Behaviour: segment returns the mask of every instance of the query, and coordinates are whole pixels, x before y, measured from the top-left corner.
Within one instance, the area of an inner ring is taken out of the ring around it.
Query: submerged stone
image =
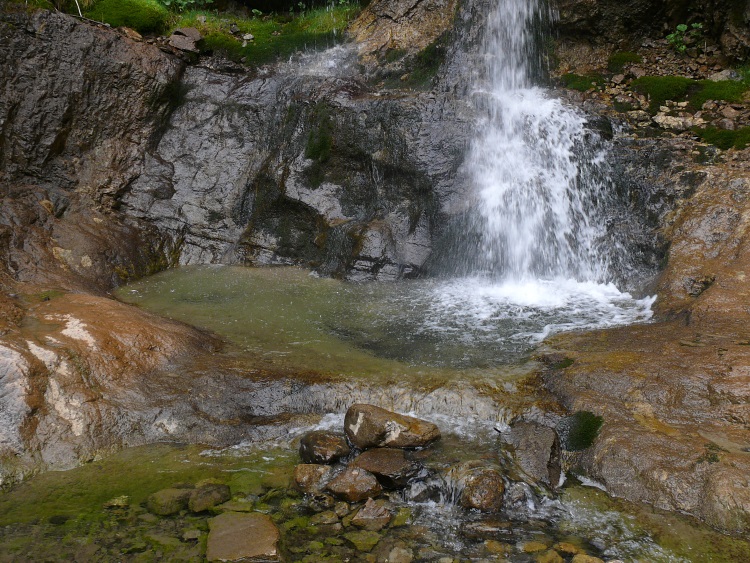
[[[344,538],[350,542],[357,551],[368,552],[372,550],[382,537],[377,532],[364,530],[345,533]]]
[[[277,528],[269,516],[257,513],[237,513],[227,512],[209,520],[209,533],[207,543],[206,557],[209,562],[216,561],[242,561],[246,560],[279,561],[279,555],[277,545],[280,535]]]
[[[481,540],[491,540],[510,539],[513,535],[513,529],[510,521],[494,519],[485,519],[480,521],[468,522],[461,529],[461,534],[468,539]]]
[[[375,501],[372,499],[368,499],[364,506],[357,513],[351,520],[351,524],[363,529],[373,531],[378,531],[385,527],[391,520],[392,516],[391,512],[386,508],[383,501]]]
[[[363,404],[354,404],[348,410],[345,417],[345,431],[352,444],[361,449],[375,447],[410,448],[424,447],[440,438],[440,432],[437,426],[427,421],[389,411],[373,405]]]
[[[226,484],[209,483],[198,488],[192,491],[189,498],[188,506],[191,511],[196,513],[208,510],[231,499],[231,494],[230,489]]]
[[[295,487],[301,491],[307,493],[321,492],[332,475],[332,468],[326,465],[314,464],[300,464],[295,467],[293,477]]]
[[[299,451],[302,462],[309,464],[327,464],[332,463],[346,456],[351,452],[345,436],[326,431],[313,431],[305,434],[301,440]]]
[[[184,489],[170,488],[161,490],[149,496],[147,500],[147,509],[152,513],[161,516],[168,516],[179,512],[187,508],[192,489]]]

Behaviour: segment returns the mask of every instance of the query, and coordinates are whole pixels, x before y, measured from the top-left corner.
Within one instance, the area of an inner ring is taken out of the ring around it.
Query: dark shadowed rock
[[[560,439],[555,429],[532,421],[519,421],[512,424],[509,433],[503,437],[513,448],[515,461],[520,467],[534,482],[543,483],[553,488],[559,483],[561,472],[560,447]]]
[[[301,491],[307,493],[319,492],[323,490],[332,473],[332,469],[330,466],[317,464],[300,464],[295,467],[293,478],[296,487]]]
[[[229,501],[231,497],[230,489],[226,484],[210,483],[199,487],[191,492],[188,504],[188,508],[193,512],[202,512],[210,509],[219,504]]]
[[[327,464],[332,463],[346,456],[351,452],[344,436],[326,431],[313,431],[305,434],[301,440],[299,451],[300,456],[303,462],[309,464]]]
[[[362,453],[352,462],[350,466],[362,468],[374,474],[385,487],[392,488],[404,487],[409,481],[424,472],[424,468],[420,462],[409,460],[403,450],[391,448],[375,448]]]
[[[384,501],[376,501],[370,498],[360,510],[356,514],[351,521],[352,525],[371,531],[378,531],[385,527],[390,522],[392,515],[386,506]]]
[[[485,466],[480,462],[467,462],[451,469],[446,479],[460,492],[459,503],[464,508],[476,509],[485,512],[497,512],[502,508],[505,486],[503,477],[497,468]]]
[[[168,516],[179,512],[187,508],[189,499],[194,490],[190,489],[169,488],[158,491],[149,496],[147,500],[147,508],[151,513],[162,516]]]
[[[352,444],[361,449],[376,447],[405,448],[423,447],[440,438],[440,432],[436,425],[429,422],[412,417],[395,413],[372,405],[360,404],[354,404],[348,410],[345,417],[345,431]]]
[[[275,561],[279,560],[277,545],[280,535],[278,530],[269,516],[257,513],[244,513],[226,512],[208,521],[210,533],[208,534],[206,557],[209,562],[216,561],[244,561],[248,560]]]
[[[348,468],[328,483],[327,489],[337,496],[349,502],[356,502],[371,498],[376,496],[382,492],[382,488],[374,475],[362,469],[356,468]]]

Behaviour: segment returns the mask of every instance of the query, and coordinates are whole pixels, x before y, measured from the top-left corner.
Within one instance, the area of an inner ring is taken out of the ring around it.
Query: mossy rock
[[[114,27],[126,26],[143,33],[163,31],[167,26],[169,15],[168,9],[155,0],[99,0],[85,12],[86,17],[107,23]]]
[[[649,110],[653,115],[668,101],[688,101],[690,110],[697,111],[707,100],[719,100],[727,102],[737,102],[743,100],[745,94],[750,86],[746,82],[730,81],[714,81],[706,80],[696,81],[688,78],[677,76],[645,76],[635,80],[630,84],[633,90],[649,97],[650,101]]]
[[[596,415],[589,411],[577,411],[569,420],[568,432],[565,447],[569,451],[580,451],[586,449],[591,446],[598,435],[603,423],[603,417]]]
[[[598,74],[579,75],[574,73],[569,73],[561,76],[561,81],[566,88],[584,92],[593,89],[599,90],[604,86],[604,79],[602,75]]]
[[[693,131],[700,137],[702,141],[715,146],[725,151],[730,148],[743,149],[750,145],[750,127],[743,127],[733,131],[720,129],[713,127],[707,127],[703,129],[695,128]]]
[[[641,56],[636,53],[625,51],[617,52],[610,56],[608,60],[608,69],[610,72],[617,73],[622,72],[625,66],[632,63],[636,64],[642,62]]]

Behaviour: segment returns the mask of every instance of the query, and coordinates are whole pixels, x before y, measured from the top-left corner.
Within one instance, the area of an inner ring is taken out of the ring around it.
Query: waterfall
[[[476,191],[478,213],[474,219],[480,242],[472,269],[508,281],[536,279],[571,279],[579,281],[607,281],[608,258],[601,242],[605,233],[602,205],[607,192],[605,160],[601,151],[591,144],[584,115],[549,96],[532,82],[541,65],[537,34],[551,15],[543,0],[500,0],[489,14],[483,44],[482,68],[476,81],[474,94],[481,119],[467,162]]]

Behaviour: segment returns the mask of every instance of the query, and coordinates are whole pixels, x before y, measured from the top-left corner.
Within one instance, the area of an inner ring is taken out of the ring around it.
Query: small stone
[[[506,543],[501,542],[496,540],[485,540],[484,544],[487,550],[492,553],[501,555],[506,556],[510,554],[512,550],[512,546]]]
[[[362,404],[355,404],[348,409],[345,418],[345,431],[351,443],[361,449],[374,447],[409,448],[423,447],[440,438],[440,432],[436,425],[426,421],[412,417],[395,413],[372,405]]]
[[[310,524],[315,525],[327,525],[334,524],[339,522],[339,517],[335,512],[331,511],[325,511],[315,515],[310,518]]]
[[[247,33],[243,35],[242,38],[244,41],[252,41],[255,39],[254,35],[250,33]]]
[[[370,498],[351,520],[352,525],[371,531],[379,531],[389,523],[392,517],[391,513],[384,505],[382,501],[375,501]]]
[[[280,535],[278,530],[269,516],[257,513],[248,514],[226,512],[208,521],[210,531],[208,535],[206,557],[209,562],[216,561],[235,561],[247,559],[257,559],[275,561],[279,559],[277,545]]]
[[[613,83],[618,84],[622,84],[625,80],[625,75],[623,74],[619,74],[614,76],[613,75],[612,81]]]
[[[537,541],[525,542],[521,547],[521,551],[528,553],[535,553],[547,551],[549,546],[545,543]]]
[[[537,563],[564,563],[564,559],[560,554],[553,550],[549,550],[542,554],[537,555],[536,559]]]
[[[357,551],[368,552],[372,550],[379,541],[381,537],[377,532],[364,530],[355,531],[344,534],[343,537],[351,543]]]
[[[362,469],[356,468],[348,468],[328,483],[327,489],[340,498],[349,502],[358,502],[376,496],[382,492],[382,488],[374,475]]]
[[[122,495],[109,500],[103,504],[104,508],[109,509],[124,509],[130,507],[130,497],[127,495]]]
[[[715,122],[714,121],[714,125],[719,128],[724,130],[733,131],[737,129],[737,125],[734,120],[727,118],[723,118],[725,119],[720,119]]]
[[[574,556],[571,563],[604,563],[604,561],[600,558],[584,554],[579,553]]]
[[[487,519],[466,523],[461,529],[461,534],[468,539],[483,540],[495,540],[503,538],[511,538],[513,534],[513,530],[510,522],[504,520],[494,519]]]
[[[349,514],[350,510],[348,503],[341,501],[335,504],[334,509],[334,513],[341,518]]]
[[[475,509],[485,512],[498,512],[502,507],[505,484],[502,476],[497,469],[485,466],[478,462],[466,462],[451,469],[447,476],[448,480],[454,482],[461,491],[459,503],[463,508]]]
[[[184,531],[181,537],[185,541],[191,541],[198,540],[201,535],[201,531],[197,529],[190,529]]]
[[[414,557],[413,553],[410,549],[398,546],[396,546],[389,552],[387,560],[390,563],[410,563],[413,561]]]
[[[236,23],[232,22],[234,23],[231,23],[229,29],[231,34],[238,34],[240,30]]]
[[[412,517],[412,510],[406,507],[401,507],[391,521],[389,526],[392,528],[405,526],[411,521]]]
[[[212,508],[231,499],[231,495],[230,488],[224,484],[208,483],[192,491],[189,498],[188,507],[190,511],[196,513],[203,512]]]
[[[192,489],[181,489],[171,488],[161,490],[149,496],[147,500],[147,509],[152,513],[161,516],[168,516],[179,512],[187,508],[189,499],[192,492]]]
[[[143,39],[142,35],[133,29],[128,27],[123,26],[118,28],[121,33],[130,39],[137,42],[141,42]]]
[[[300,464],[295,467],[293,476],[295,487],[302,492],[309,493],[319,492],[324,489],[332,474],[332,469],[330,466],[317,464]]]
[[[740,112],[730,106],[726,106],[726,107],[722,109],[720,113],[724,117],[729,119],[733,119],[737,118],[740,114]]]
[[[552,546],[555,550],[562,553],[566,555],[575,555],[581,552],[579,548],[573,544],[568,542],[560,542]]]
[[[303,462],[309,464],[330,464],[350,454],[350,449],[344,436],[330,432],[324,431],[313,431],[305,434],[302,438],[300,444],[299,453]]]
[[[207,19],[205,15],[198,15],[196,18],[196,19],[199,23],[204,24],[206,23]]]

